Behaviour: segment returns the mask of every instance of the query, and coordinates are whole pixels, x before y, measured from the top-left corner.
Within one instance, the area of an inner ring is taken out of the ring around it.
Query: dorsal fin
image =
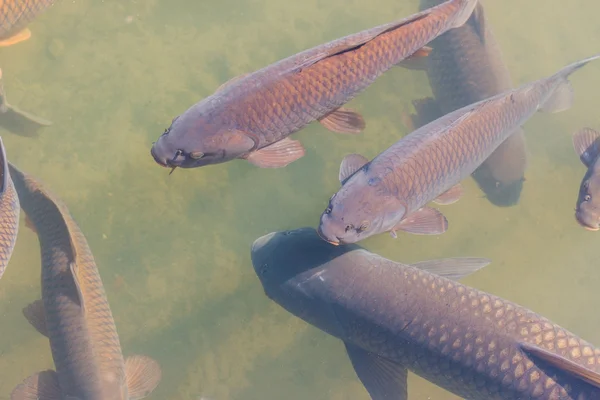
[[[321,51],[303,60],[289,71],[284,71],[284,73],[289,72],[299,72],[303,69],[307,68],[316,63],[327,58],[349,51],[359,48],[382,34],[395,30],[401,27],[420,20],[424,18],[430,14],[430,10],[426,10],[398,21],[387,24],[340,39],[323,46]]]
[[[0,139],[0,170],[1,175],[0,180],[0,197],[6,192],[8,185],[9,174],[10,174],[8,167],[8,162],[4,145],[1,136]]]

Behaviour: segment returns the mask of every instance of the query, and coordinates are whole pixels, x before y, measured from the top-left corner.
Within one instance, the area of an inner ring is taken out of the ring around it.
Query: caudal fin
[[[558,84],[552,93],[544,103],[540,107],[541,111],[551,113],[557,113],[568,109],[572,106],[574,97],[572,86],[568,79],[570,75],[584,66],[589,62],[600,58],[600,54],[578,61],[563,68],[550,79],[558,79]]]
[[[451,25],[451,28],[456,28],[460,27],[466,23],[470,19],[472,15],[477,21],[479,25],[483,27],[483,14],[475,10],[479,0],[453,0],[460,8]]]

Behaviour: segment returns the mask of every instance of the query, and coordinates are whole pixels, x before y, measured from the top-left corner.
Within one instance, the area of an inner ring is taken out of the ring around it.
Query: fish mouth
[[[171,167],[166,160],[163,159],[156,154],[154,150],[154,148],[153,146],[150,150],[150,152],[153,158],[157,164],[163,167],[167,168]]]
[[[576,211],[575,216],[576,221],[580,224],[579,225],[589,231],[596,231],[600,230],[600,226],[591,226],[582,219],[580,211]]]
[[[340,244],[340,240],[336,236],[336,240],[333,240],[327,237],[322,231],[320,225],[319,228],[318,227],[317,232],[320,238],[325,241],[335,246],[339,246]]]

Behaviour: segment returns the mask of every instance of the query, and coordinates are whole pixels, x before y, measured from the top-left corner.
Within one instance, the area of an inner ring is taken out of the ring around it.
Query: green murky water
[[[164,378],[150,399],[333,399],[368,399],[339,342],[291,316],[266,298],[250,264],[249,249],[254,238],[271,231],[316,224],[329,196],[337,189],[338,164],[346,153],[359,152],[370,158],[408,133],[400,114],[411,109],[411,100],[431,94],[425,73],[394,68],[350,104],[367,118],[368,130],[355,137],[331,133],[315,124],[294,135],[307,147],[307,156],[282,170],[261,170],[243,161],[193,170],[178,170],[170,177],[150,157],[148,148],[174,117],[233,76],[256,69],[311,46],[415,12],[419,1],[369,0],[231,0],[209,1],[177,0],[61,0],[30,26],[34,36],[29,41],[0,50],[0,61],[10,102],[55,122],[37,138],[22,138],[0,130],[10,159],[23,170],[37,176],[65,201],[86,235],[98,263],[126,356],[138,352],[159,360]],[[531,308],[600,346],[598,235],[579,228],[572,215],[583,168],[572,149],[570,134],[584,125],[600,128],[597,99],[600,82],[600,64],[593,63],[572,77],[577,99],[572,109],[556,115],[537,114],[525,126],[531,158],[520,205],[504,209],[491,206],[470,178],[466,183],[466,194],[459,203],[442,208],[450,222],[450,231],[438,237],[380,235],[361,244],[393,260],[409,262],[447,256],[485,256],[494,263],[463,281]],[[552,73],[567,64],[600,51],[600,29],[597,22],[598,3],[588,0],[566,3],[562,0],[489,0],[484,3],[490,23],[517,85]],[[29,327],[20,310],[39,296],[40,259],[37,237],[22,224],[16,250],[0,285],[0,398],[7,398],[13,388],[31,373],[53,367],[47,340]],[[450,394],[412,375],[409,379],[410,399],[455,399]]]

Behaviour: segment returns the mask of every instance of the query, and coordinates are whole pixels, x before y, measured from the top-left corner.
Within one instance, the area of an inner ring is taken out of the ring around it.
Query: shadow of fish
[[[591,61],[600,57],[596,55],[565,67],[552,76],[532,82],[452,112],[416,130],[398,141],[369,162],[364,156],[352,154],[344,158],[340,167],[339,179],[342,185],[341,189],[331,197],[328,206],[321,216],[319,230],[324,240],[334,244],[356,242],[376,234],[388,232],[396,238],[396,231],[400,230],[415,234],[441,234],[447,230],[448,222],[441,212],[425,205],[432,201],[442,204],[452,204],[458,200],[463,191],[460,182],[471,174],[515,131],[538,111],[557,112],[567,109],[572,105],[573,93],[568,76]]]
[[[507,399],[558,399],[587,400],[600,398],[600,350],[545,318],[512,302],[461,284],[455,281],[488,264],[489,260],[477,258],[461,258],[426,261],[411,265],[391,261],[353,244],[334,247],[321,240],[313,228],[303,228],[291,231],[272,233],[253,242],[251,255],[254,268],[267,296],[287,311],[342,341],[356,373],[373,400],[407,399],[407,369],[456,395],[472,400]]]
[[[13,390],[10,400],[39,399],[140,399],[149,394],[157,385],[161,377],[161,370],[156,361],[144,356],[133,356],[124,361],[114,321],[94,259],[83,234],[71,216],[66,206],[36,180],[9,164],[10,169],[22,207],[38,235],[41,249],[42,267],[41,279],[42,297],[22,310],[27,318],[38,331],[48,337],[56,370],[43,371],[31,376]]]
[[[10,174],[6,152],[2,139],[0,138],[0,210],[0,278],[2,277],[11,258],[18,234],[20,209],[19,200]]]
[[[27,27],[38,15],[53,4],[55,0],[0,0],[0,47],[10,46],[28,39],[31,37],[31,32]]]
[[[450,30],[432,41],[429,46],[433,48],[426,61],[426,70],[435,100],[431,97],[413,102],[417,113],[413,118],[413,123],[419,127],[448,113],[511,89],[513,86],[509,71],[502,58],[502,54],[485,18],[483,6],[480,2],[476,7],[469,21],[460,27]],[[518,203],[523,186],[524,174],[527,164],[527,152],[524,134],[520,128],[514,134],[509,136],[472,175],[491,203],[498,206],[511,206]],[[440,3],[440,0],[421,0],[421,10]]]
[[[600,228],[600,133],[590,128],[584,128],[573,135],[573,144],[576,152],[583,164],[588,168],[581,183],[578,197],[576,207],[575,217],[581,226],[591,231],[598,231]]]
[[[407,18],[364,31],[309,49],[252,73],[235,78],[224,84],[212,95],[197,103],[172,121],[171,125],[152,146],[151,154],[158,164],[167,167],[191,168],[226,162],[235,159],[245,159],[257,166],[265,168],[283,167],[303,156],[305,151],[302,145],[288,136],[316,120],[331,131],[343,133],[358,133],[366,127],[362,116],[342,106],[370,85],[387,70],[405,60],[405,66],[416,68],[416,60],[428,53],[427,43],[449,29],[462,25],[467,20],[478,0],[449,0],[441,5],[413,15]]]
[[[7,102],[2,79],[2,71],[0,68],[0,126],[12,133],[23,136],[36,136],[39,129],[46,126],[50,126],[52,122],[40,117],[35,116],[12,105]]]

